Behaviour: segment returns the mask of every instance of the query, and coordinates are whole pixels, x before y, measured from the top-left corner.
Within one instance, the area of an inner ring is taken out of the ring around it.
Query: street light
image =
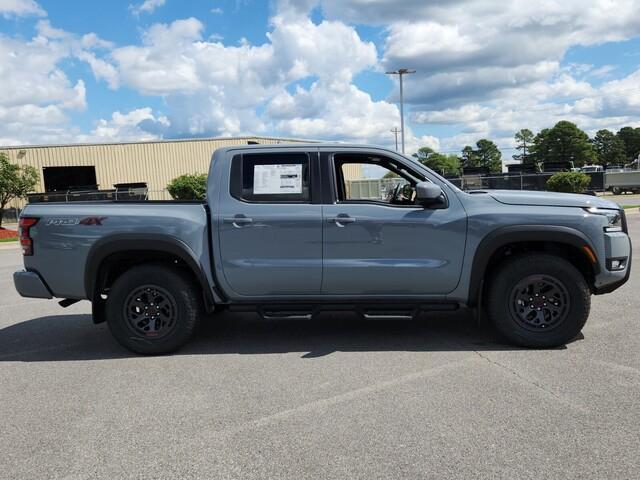
[[[403,97],[403,75],[416,73],[416,70],[411,70],[404,68],[402,68],[395,71],[389,71],[385,72],[386,74],[399,76],[400,92],[400,102],[401,124],[401,137],[402,153],[405,154],[405,133],[404,120]]]

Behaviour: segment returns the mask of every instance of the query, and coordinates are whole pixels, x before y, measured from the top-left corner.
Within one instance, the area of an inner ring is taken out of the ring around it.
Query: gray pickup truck
[[[147,355],[174,351],[190,339],[202,315],[226,309],[257,312],[264,317],[308,318],[325,310],[350,310],[368,318],[410,318],[423,311],[447,311],[465,307],[484,310],[501,335],[516,345],[547,348],[568,342],[578,334],[589,316],[591,294],[609,293],[628,281],[631,265],[631,246],[623,210],[614,203],[592,196],[516,191],[477,191],[466,193],[412,159],[383,148],[337,144],[242,146],[219,149],[213,155],[208,177],[207,202],[98,202],[28,205],[21,214],[20,231],[25,270],[14,273],[16,290],[25,297],[62,298],[62,307],[83,299],[91,301],[94,323],[106,321],[115,338],[129,350]],[[378,187],[362,189],[363,177]]]

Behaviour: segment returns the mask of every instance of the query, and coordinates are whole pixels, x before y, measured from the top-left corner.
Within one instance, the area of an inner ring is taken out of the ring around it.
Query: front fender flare
[[[588,246],[595,255],[596,251],[588,237],[583,233],[571,227],[547,225],[519,225],[498,228],[485,236],[477,247],[473,260],[470,278],[468,298],[468,306],[475,307],[479,304],[482,285],[491,256],[500,248],[512,243],[525,242],[549,242],[563,244],[578,248],[582,252],[584,246]],[[591,263],[594,275],[600,271],[599,262]]]

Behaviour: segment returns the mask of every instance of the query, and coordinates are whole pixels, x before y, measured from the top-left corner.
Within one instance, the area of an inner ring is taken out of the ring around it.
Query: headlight
[[[602,215],[606,217],[608,221],[608,225],[603,229],[607,232],[619,232],[623,231],[622,220],[622,216],[620,210],[606,209],[599,208],[595,207],[591,207],[586,209],[589,213],[593,214]]]

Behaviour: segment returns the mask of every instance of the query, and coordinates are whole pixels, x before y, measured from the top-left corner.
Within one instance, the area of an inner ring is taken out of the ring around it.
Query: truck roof
[[[252,149],[263,150],[268,149],[273,150],[293,148],[300,149],[300,148],[319,149],[348,149],[371,150],[380,150],[397,154],[401,153],[390,148],[378,145],[370,144],[361,144],[337,142],[324,142],[320,143],[290,143],[268,144],[240,145],[220,147],[217,152]]]

